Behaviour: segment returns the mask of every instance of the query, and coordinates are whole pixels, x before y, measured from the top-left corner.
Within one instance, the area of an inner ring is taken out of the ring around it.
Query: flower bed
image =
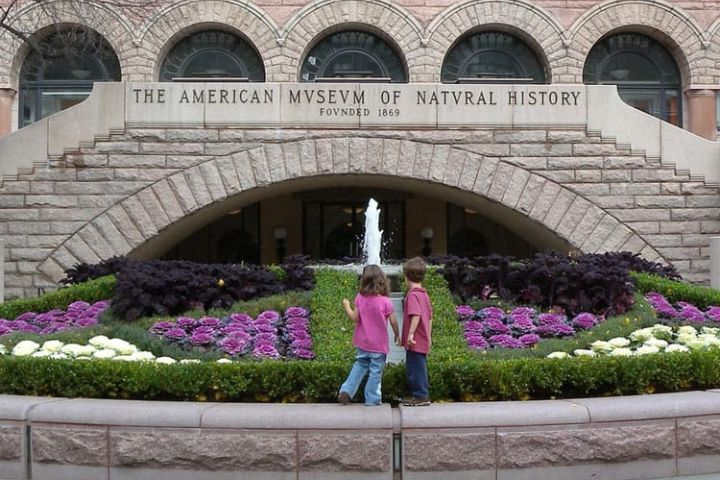
[[[0,354],[9,354],[18,357],[38,357],[56,360],[103,360],[132,361],[143,361],[167,364],[176,363],[175,359],[168,357],[156,357],[150,352],[140,350],[134,345],[122,339],[116,338],[110,339],[103,335],[90,338],[86,344],[66,343],[56,340],[48,340],[41,345],[31,340],[26,340],[18,342],[9,353],[4,346],[0,344]],[[188,362],[187,359],[180,362]]]
[[[55,309],[43,313],[27,312],[22,314],[13,320],[0,319],[0,336],[16,332],[33,333],[45,335],[62,331],[72,328],[86,328],[97,324],[99,317],[110,303],[105,300],[92,304],[82,301],[75,301],[68,306],[67,310]]]
[[[651,292],[646,295],[646,298],[655,311],[659,318],[675,321],[699,324],[711,323],[712,324],[720,324],[720,307],[716,306],[710,306],[704,312],[691,303],[680,301],[673,306],[662,294]]]
[[[551,313],[537,313],[535,309],[527,307],[518,307],[507,313],[502,309],[497,307],[487,307],[477,311],[466,305],[461,305],[456,308],[457,319],[463,324],[464,336],[471,350],[485,350],[491,348],[525,348],[532,347],[542,338],[564,337],[575,335],[576,331],[589,329],[601,322],[602,318],[589,313],[581,313],[570,320],[565,314]]]
[[[636,330],[627,337],[618,337],[605,341],[596,341],[591,344],[589,349],[577,349],[573,351],[573,356],[630,356],[663,353],[686,352],[693,350],[704,350],[720,347],[720,328],[703,326],[699,331],[693,326],[688,325],[676,327],[660,324],[654,326]],[[549,358],[560,358],[572,356],[565,352],[554,352],[548,355]]]
[[[245,313],[233,313],[226,317],[203,317],[199,319],[181,317],[172,322],[163,321],[155,323],[149,330],[152,334],[164,337],[168,341],[187,349],[196,348],[219,351],[233,358],[248,357],[259,359],[277,359],[282,358],[308,360],[314,358],[309,330],[309,311],[301,307],[289,307],[283,317],[276,311],[269,310],[261,313],[254,319]]]

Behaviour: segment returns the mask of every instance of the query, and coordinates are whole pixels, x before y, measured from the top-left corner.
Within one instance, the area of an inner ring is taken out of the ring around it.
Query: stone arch
[[[553,16],[540,7],[523,0],[516,1],[504,0],[470,0],[448,8],[437,16],[427,28],[428,44],[428,61],[433,75],[432,82],[439,82],[442,63],[450,49],[463,37],[469,33],[495,28],[516,35],[528,44],[536,54],[547,70],[547,78],[555,82],[562,81],[559,75],[559,62],[564,55],[565,38],[562,28]]]
[[[142,65],[137,65],[133,73],[134,81],[157,81],[160,67],[167,53],[181,38],[197,31],[209,28],[220,28],[239,35],[245,39],[257,50],[263,61],[267,81],[276,81],[283,62],[277,59],[283,54],[278,40],[278,28],[269,15],[251,3],[232,0],[217,0],[200,2],[191,0],[186,0],[173,4],[158,13],[148,21],[140,35],[140,47],[143,52],[137,56],[144,61]]]
[[[41,35],[57,25],[77,25],[91,29],[101,34],[114,50],[119,60],[124,81],[129,79],[128,73],[135,54],[131,23],[118,12],[104,5],[94,2],[66,2],[58,1],[52,3],[50,8],[33,3],[20,10],[7,22],[22,31],[31,32],[35,35]],[[17,90],[19,84],[18,79],[21,66],[29,51],[29,46],[6,31],[0,32],[0,42],[3,46],[0,52],[0,85],[7,85]],[[59,4],[57,9],[52,8],[52,4]],[[83,18],[92,19],[86,23]]]
[[[720,63],[714,60],[720,58],[720,14],[718,17],[707,30],[708,34],[709,43],[707,51],[707,55],[703,62],[703,65],[706,69],[704,75],[700,75],[697,82],[702,85],[715,84],[720,83]]]
[[[412,15],[400,6],[381,0],[362,1],[358,0],[325,0],[311,3],[296,13],[285,25],[284,48],[287,63],[288,81],[297,81],[302,60],[311,47],[323,36],[343,28],[359,28],[382,37],[398,48],[398,52],[405,62],[408,72],[408,78],[410,82],[426,81],[423,68],[425,60],[425,46],[422,39],[422,27]]]
[[[262,195],[263,188],[296,182],[315,177],[337,178],[349,175],[360,175],[364,178],[393,178],[421,184],[427,188],[438,187],[482,198],[508,212],[525,217],[526,221],[565,240],[571,246],[585,252],[598,252],[621,249],[639,253],[652,260],[661,258],[660,254],[629,228],[609,213],[581,195],[551,180],[494,157],[488,157],[451,146],[381,137],[340,137],[335,138],[307,139],[285,143],[270,143],[222,156],[212,157],[203,163],[184,169],[146,187],[102,212],[71,236],[42,262],[38,269],[55,282],[64,276],[64,270],[82,262],[95,263],[113,256],[130,254],[163,235],[171,238],[183,222],[207,222],[210,209],[238,196]]]
[[[585,60],[593,46],[602,38],[613,33],[627,31],[642,33],[652,37],[665,45],[677,63],[685,86],[695,82],[700,72],[696,64],[704,58],[707,42],[702,31],[693,19],[681,9],[662,0],[610,0],[589,9],[574,22],[570,29],[570,37],[571,41],[568,56],[573,61],[571,66],[577,68],[575,74],[581,83]]]

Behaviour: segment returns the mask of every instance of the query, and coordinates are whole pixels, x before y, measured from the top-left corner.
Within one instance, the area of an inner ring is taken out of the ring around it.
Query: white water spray
[[[383,232],[379,228],[379,222],[380,212],[377,201],[371,198],[365,211],[365,232],[363,242],[363,255],[365,259],[366,265],[374,264],[380,266],[380,253],[382,242],[382,236]]]

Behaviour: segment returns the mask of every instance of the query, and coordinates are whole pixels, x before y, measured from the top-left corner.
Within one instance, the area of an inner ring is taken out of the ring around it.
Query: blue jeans
[[[429,385],[427,365],[427,355],[422,353],[406,350],[406,371],[410,393],[413,397],[421,399],[429,399]]]
[[[340,391],[348,393],[351,398],[355,395],[362,381],[367,373],[368,378],[364,391],[365,401],[365,405],[372,406],[381,404],[382,399],[381,388],[382,375],[386,360],[386,355],[382,353],[370,352],[357,347],[356,360],[347,378],[340,388]]]

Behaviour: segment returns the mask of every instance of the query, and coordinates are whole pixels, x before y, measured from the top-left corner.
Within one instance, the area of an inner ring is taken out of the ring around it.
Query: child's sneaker
[[[347,405],[351,403],[351,399],[348,393],[343,391],[340,391],[337,398],[338,403],[342,404],[343,405]]]
[[[428,398],[422,398],[410,397],[406,399],[405,399],[403,403],[404,406],[412,407],[417,406],[429,406],[430,404],[430,399]]]

